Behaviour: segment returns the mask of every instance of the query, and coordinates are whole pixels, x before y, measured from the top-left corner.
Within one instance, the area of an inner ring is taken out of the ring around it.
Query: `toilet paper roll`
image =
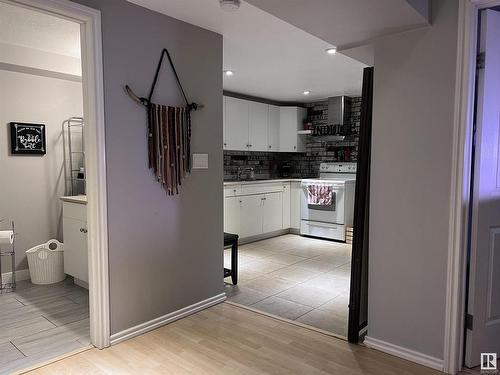
[[[4,231],[0,231],[0,244],[12,244],[14,240],[14,234],[12,230],[2,230]]]

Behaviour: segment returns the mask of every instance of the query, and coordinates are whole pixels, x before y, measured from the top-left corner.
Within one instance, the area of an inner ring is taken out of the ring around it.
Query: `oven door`
[[[301,186],[301,220],[314,221],[319,222],[340,224],[344,224],[345,219],[344,216],[344,184],[332,183],[333,197],[331,205],[312,205],[308,204],[308,184],[315,184],[312,182],[303,182]],[[321,182],[325,184],[325,181]]]

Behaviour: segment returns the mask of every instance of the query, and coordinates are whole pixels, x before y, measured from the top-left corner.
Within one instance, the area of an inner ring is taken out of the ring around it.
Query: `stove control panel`
[[[345,162],[347,163],[321,163],[320,166],[320,173],[351,173],[355,174],[356,173],[357,163],[349,162]]]

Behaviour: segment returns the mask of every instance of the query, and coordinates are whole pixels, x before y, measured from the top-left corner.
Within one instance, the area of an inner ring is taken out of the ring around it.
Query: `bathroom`
[[[80,24],[11,4],[0,2],[0,128],[0,168],[2,193],[0,197],[0,232],[13,230],[14,240],[0,238],[1,262],[0,319],[0,373],[9,373],[56,356],[90,345],[86,233],[85,162],[82,81],[80,51]],[[47,272],[49,263],[54,271]]]

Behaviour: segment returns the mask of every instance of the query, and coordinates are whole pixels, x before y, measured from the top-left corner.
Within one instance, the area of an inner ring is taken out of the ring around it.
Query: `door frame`
[[[87,205],[89,268],[89,299],[91,344],[100,349],[110,346],[110,313],[109,288],[108,243],[107,200],[105,137],[104,100],[102,48],[101,15],[99,10],[93,9],[68,0],[7,0],[7,3],[22,6],[71,20],[80,24],[83,98],[84,117],[86,121],[85,134],[87,150],[86,156],[87,192],[88,201]]]
[[[500,0],[459,0],[457,57],[455,97],[452,165],[452,173],[450,201],[450,219],[448,237],[448,256],[444,346],[444,371],[451,374],[455,374],[462,369],[463,356],[465,317],[466,273],[466,263],[470,199],[471,172],[475,90],[478,22],[479,10],[500,5]]]

